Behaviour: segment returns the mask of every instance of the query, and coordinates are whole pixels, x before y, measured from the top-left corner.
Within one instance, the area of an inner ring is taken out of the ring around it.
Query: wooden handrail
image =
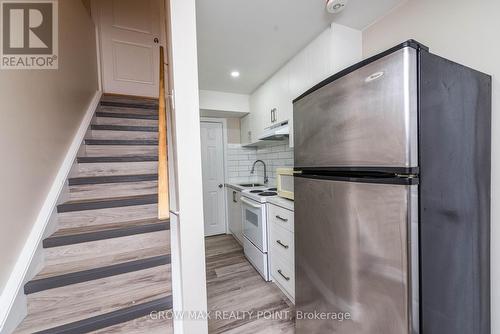
[[[164,57],[164,50],[163,46],[160,46],[159,86],[158,129],[158,177],[158,219],[163,220],[169,218],[169,195],[168,156],[167,133],[167,117],[166,110],[165,87],[165,75],[164,66],[165,62]]]

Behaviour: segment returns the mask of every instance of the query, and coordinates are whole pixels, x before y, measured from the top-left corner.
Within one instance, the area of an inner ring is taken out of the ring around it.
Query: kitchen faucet
[[[251,174],[254,174],[255,170],[255,165],[259,162],[261,162],[263,164],[264,168],[264,184],[267,184],[268,182],[268,180],[266,166],[265,162],[262,160],[256,160],[253,164],[251,171]]]

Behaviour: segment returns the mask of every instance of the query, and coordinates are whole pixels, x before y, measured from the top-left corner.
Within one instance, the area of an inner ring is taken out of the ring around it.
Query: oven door
[[[243,233],[244,236],[263,253],[267,253],[267,234],[265,224],[265,205],[252,200],[245,197],[241,197],[242,209]]]

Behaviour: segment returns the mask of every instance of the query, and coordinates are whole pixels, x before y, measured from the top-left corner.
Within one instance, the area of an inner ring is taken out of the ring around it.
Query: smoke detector
[[[329,13],[335,14],[341,12],[345,7],[348,1],[349,0],[327,0],[326,7],[326,8]]]

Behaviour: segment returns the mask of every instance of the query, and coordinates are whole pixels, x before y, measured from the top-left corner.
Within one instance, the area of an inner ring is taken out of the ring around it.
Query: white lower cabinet
[[[243,230],[242,215],[240,198],[241,192],[237,190],[227,187],[227,212],[228,226],[230,231],[239,243],[243,245]]]
[[[294,304],[295,302],[295,276],[294,269],[293,265],[281,258],[276,256],[271,256],[271,270],[272,282],[273,280]]]
[[[270,268],[271,272],[271,278],[292,302],[295,303],[295,273],[294,246],[293,211],[281,207],[268,202],[268,219],[270,232],[269,241]]]

